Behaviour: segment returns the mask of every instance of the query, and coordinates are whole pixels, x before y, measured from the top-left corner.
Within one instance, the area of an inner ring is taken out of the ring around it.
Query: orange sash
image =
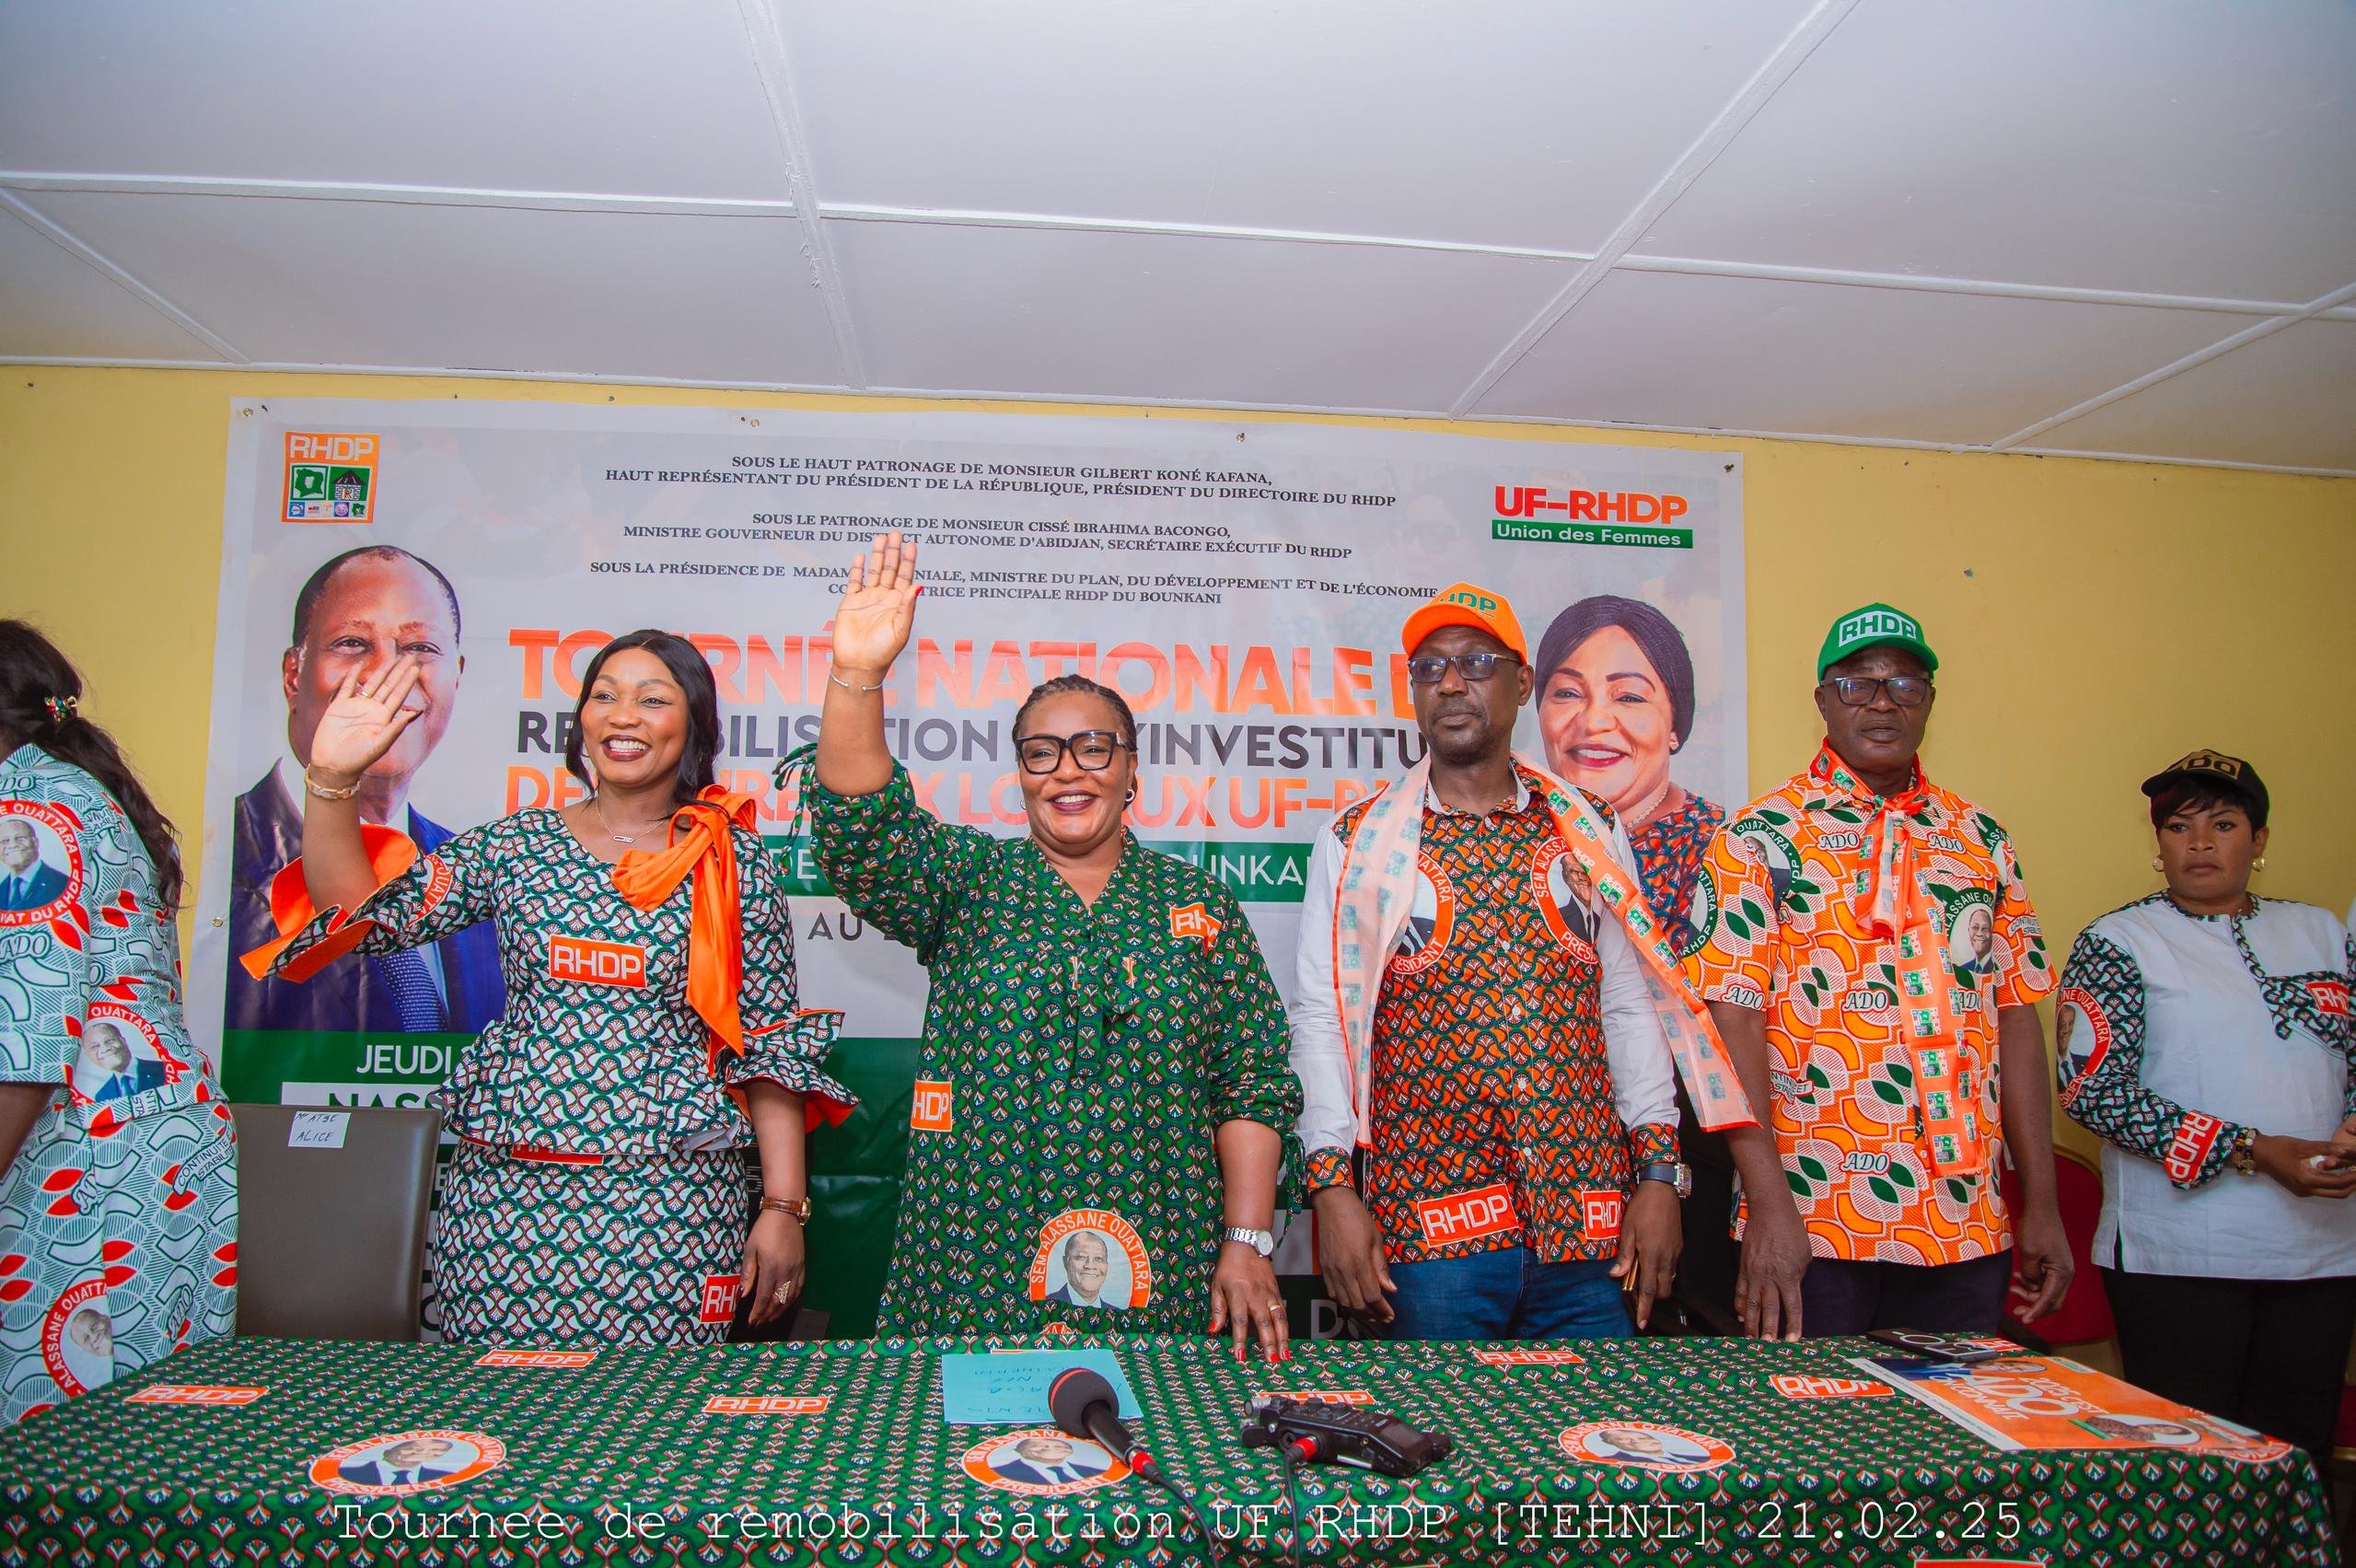
[[[270,889],[271,912],[279,937],[243,955],[239,960],[257,981],[269,977],[273,962],[319,915],[306,885],[299,857],[274,875]],[[345,911],[335,911],[337,918],[323,940],[286,962],[280,975],[293,981],[308,981],[328,964],[352,951],[378,923],[368,919],[353,920]],[[419,857],[414,842],[398,830],[378,825],[360,824],[362,841],[378,889],[410,869]]]
[[[1942,1177],[1975,1174],[1986,1168],[1986,1149],[1974,1104],[1974,1088],[1961,1070],[1957,1018],[1935,904],[1918,877],[1912,831],[1916,817],[1928,804],[1920,762],[1905,793],[1879,798],[1852,773],[1827,744],[1809,769],[1817,782],[1875,811],[1871,864],[1862,866],[1850,892],[1863,932],[1895,945],[1902,1037],[1909,1049],[1933,1175]]]
[[[706,787],[695,801],[677,808],[670,819],[666,849],[658,852],[629,851],[613,868],[613,884],[624,899],[642,912],[660,905],[684,877],[693,871],[687,993],[689,1002],[711,1030],[706,1068],[716,1071],[723,1048],[744,1056],[746,1048],[739,1005],[742,974],[741,909],[731,824],[752,830],[755,821],[755,796],[726,792],[715,784]],[[682,819],[691,823],[683,836],[679,830]]]

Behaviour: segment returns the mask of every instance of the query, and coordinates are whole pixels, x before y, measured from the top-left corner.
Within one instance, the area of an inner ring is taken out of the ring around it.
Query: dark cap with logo
[[[2172,782],[2181,779],[2214,782],[2248,797],[2254,805],[2257,819],[2262,823],[2270,809],[2269,793],[2253,766],[2244,760],[2205,749],[2191,751],[2142,782],[2141,792],[2148,797],[2157,797]]]

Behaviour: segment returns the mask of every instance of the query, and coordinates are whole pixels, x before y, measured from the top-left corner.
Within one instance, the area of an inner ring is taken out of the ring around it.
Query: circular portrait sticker
[[[1975,887],[1958,889],[1945,903],[1946,966],[1961,984],[1975,988],[1993,979],[1996,968],[1993,895],[1989,889]]]
[[[1452,938],[1457,893],[1450,877],[1430,855],[1420,851],[1408,918],[1396,941],[1389,960],[1389,971],[1401,976],[1415,974],[1445,958]]]
[[[1029,1298],[1085,1309],[1102,1308],[1119,1311],[1143,1307],[1150,1299],[1153,1282],[1150,1260],[1136,1229],[1119,1214],[1104,1209],[1073,1209],[1058,1214],[1042,1227],[1028,1276]]]
[[[98,1002],[89,1007],[83,1022],[78,1053],[70,1064],[69,1083],[75,1104],[125,1104],[138,1094],[179,1081],[186,1066],[164,1050],[157,1029],[139,1014],[117,1002]]]
[[[460,1430],[425,1429],[370,1437],[333,1449],[312,1461],[308,1475],[312,1483],[329,1491],[354,1495],[397,1497],[450,1487],[481,1475],[505,1463],[505,1447],[499,1438]]]
[[[1533,889],[1545,923],[1557,946],[1582,964],[1596,965],[1595,927],[1592,907],[1593,887],[1590,879],[1561,838],[1549,839],[1538,850],[1533,863]]]
[[[73,820],[56,807],[38,800],[0,799],[0,928],[37,923],[59,914],[80,895],[85,876],[82,856]]]
[[[1678,1473],[1693,1473],[1713,1469],[1730,1462],[1735,1455],[1732,1447],[1715,1437],[1665,1425],[1637,1422],[1606,1422],[1579,1425],[1562,1433],[1560,1442],[1573,1460]]]
[[[40,1343],[42,1364],[57,1386],[68,1395],[81,1395],[108,1383],[113,1370],[113,1336],[111,1320],[104,1304],[105,1282],[94,1276],[71,1285],[53,1301],[43,1317]]]
[[[995,1434],[973,1445],[962,1457],[961,1465],[967,1474],[993,1489],[1028,1495],[1058,1496],[1097,1489],[1126,1478],[1129,1469],[1097,1443],[1072,1438],[1053,1428],[1037,1428],[1008,1434]]]

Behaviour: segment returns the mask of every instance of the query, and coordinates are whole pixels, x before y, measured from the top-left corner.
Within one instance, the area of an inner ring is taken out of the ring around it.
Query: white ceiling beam
[[[0,170],[0,191],[112,194],[157,194],[365,203],[400,205],[666,215],[792,217],[798,212],[792,202],[318,181]],[[1594,259],[1588,252],[1410,237],[1022,212],[927,208],[821,202],[818,215],[830,221],[1206,238],[1381,249],[1586,263]],[[1631,252],[1621,256],[1615,270],[1886,289],[1910,292],[2199,311],[2264,318],[2298,317],[2308,308],[2300,302],[2185,296],[1911,273],[1895,273]],[[2320,312],[2321,319],[2356,320],[2356,306]]]
[[[2238,349],[2356,299],[2356,282],[2315,299],[2295,312],[2259,322],[2121,385],[2037,422],[1992,443],[1990,450],[2010,450],[2045,432],[2118,401]]]
[[[809,157],[809,140],[802,125],[792,83],[782,18],[769,0],[736,0],[770,110],[786,170],[789,200],[800,218],[804,235],[803,254],[832,329],[846,381],[853,387],[865,387],[867,379],[849,304],[818,209],[818,197]]]
[[[692,215],[794,215],[791,203],[755,200],[660,197],[576,192],[544,192],[330,181],[223,179],[200,177],[50,173],[0,169],[0,189],[41,192],[190,195],[362,203],[421,206]]]
[[[1860,0],[1819,0],[1615,229],[1594,256],[1492,360],[1450,407],[1452,417],[1466,417],[1494,385],[1536,347],[1548,332],[1600,283],[1657,220],[1692,186],[1766,104],[1854,8]]]
[[[0,189],[0,205],[58,247],[96,270],[189,335],[213,349],[229,363],[242,366],[250,363],[248,356],[179,307],[59,224],[29,204],[12,192]]]

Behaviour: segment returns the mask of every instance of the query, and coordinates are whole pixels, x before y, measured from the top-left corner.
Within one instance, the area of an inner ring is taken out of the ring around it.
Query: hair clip
[[[61,724],[67,719],[76,716],[78,705],[78,697],[74,695],[52,696],[45,699],[45,706],[52,724]]]

